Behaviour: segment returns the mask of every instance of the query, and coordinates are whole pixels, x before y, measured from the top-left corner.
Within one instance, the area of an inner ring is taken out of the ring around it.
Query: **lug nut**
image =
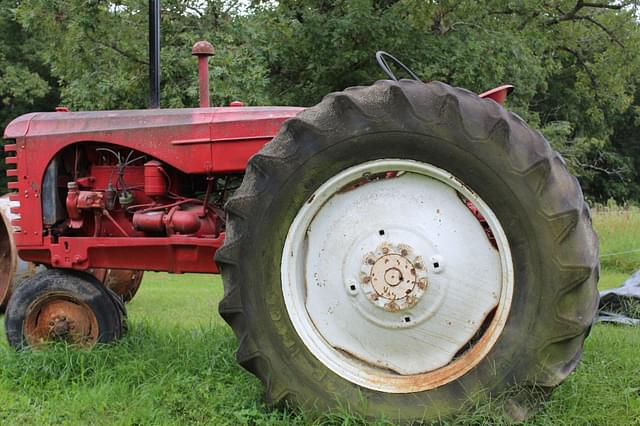
[[[426,279],[422,278],[418,281],[418,287],[422,290],[423,290],[427,287],[428,283],[427,283]]]

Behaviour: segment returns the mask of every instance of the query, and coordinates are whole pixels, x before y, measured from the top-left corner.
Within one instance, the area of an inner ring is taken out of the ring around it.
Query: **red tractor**
[[[7,339],[17,349],[57,339],[85,345],[115,341],[123,334],[124,305],[87,270],[99,268],[222,274],[225,292],[218,311],[238,337],[237,362],[264,382],[268,402],[285,401],[315,412],[344,405],[368,418],[383,417],[404,421],[438,419],[464,409],[466,403],[513,391],[511,404],[523,410],[528,400],[514,390],[554,388],[575,369],[597,308],[598,244],[579,184],[544,137],[502,106],[508,86],[480,95],[441,83],[394,79],[382,53],[378,58],[391,79],[330,94],[313,108],[247,107],[236,101],[227,107],[208,107],[208,76],[202,74],[201,108],[127,111],[34,113],[17,118],[6,129],[11,199],[19,203],[12,222],[20,258],[47,267],[17,288],[8,305],[5,320]],[[198,43],[194,53],[207,56],[210,45]]]

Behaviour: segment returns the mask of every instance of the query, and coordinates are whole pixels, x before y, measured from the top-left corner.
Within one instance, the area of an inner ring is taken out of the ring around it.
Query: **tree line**
[[[161,0],[161,107],[196,107],[198,95],[196,64],[189,50],[196,40],[207,39],[217,48],[211,60],[212,105],[225,105],[238,98],[249,105],[314,105],[327,93],[356,85],[366,85],[384,77],[375,62],[374,51],[385,50],[399,58],[424,80],[437,80],[479,92],[507,82],[516,86],[507,106],[544,134],[557,151],[561,151],[591,202],[605,202],[611,199],[621,203],[640,201],[640,1],[613,0],[260,0]],[[60,104],[79,110],[146,108],[148,100],[147,0],[0,0],[0,126],[26,111],[48,111]]]

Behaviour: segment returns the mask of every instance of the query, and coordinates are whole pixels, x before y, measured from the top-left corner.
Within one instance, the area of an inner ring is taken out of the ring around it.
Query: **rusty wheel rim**
[[[68,294],[59,292],[52,292],[44,295],[35,300],[28,308],[23,325],[25,339],[30,347],[36,348],[49,342],[62,341],[75,345],[86,347],[94,346],[98,340],[99,330],[97,319],[92,309],[85,303]]]
[[[496,216],[484,201],[454,176],[444,170],[423,162],[395,159],[385,159],[364,163],[345,170],[325,182],[299,210],[290,227],[284,244],[281,265],[281,282],[286,309],[295,330],[309,351],[330,370],[347,380],[366,388],[389,393],[412,393],[436,388],[461,377],[485,359],[500,337],[510,312],[514,282],[513,262],[506,234]],[[482,216],[492,234],[491,242],[483,226],[464,202],[470,202]],[[443,225],[437,220],[442,211],[449,215],[442,218]],[[375,225],[359,226],[371,220]],[[407,220],[414,213],[415,220]]]

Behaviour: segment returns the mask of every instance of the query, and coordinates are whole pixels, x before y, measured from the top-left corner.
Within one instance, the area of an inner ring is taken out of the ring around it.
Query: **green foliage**
[[[118,109],[145,108],[148,97],[148,2],[141,0],[111,1],[81,0],[62,1],[26,0],[20,2],[18,13],[20,21],[38,42],[50,48],[41,50],[41,58],[51,65],[52,71],[60,80],[62,98],[72,109]],[[251,42],[252,31],[243,31],[243,19],[221,1],[199,1],[163,0],[162,4],[161,23],[161,102],[163,107],[184,107],[196,105],[198,94],[196,60],[191,54],[191,47],[196,40],[207,39],[217,47],[211,70],[214,81],[213,104],[223,104],[239,97],[249,103],[263,103],[266,81],[256,48]]]
[[[42,105],[43,101],[56,101],[47,97],[52,91],[48,69],[44,64],[34,57],[39,47],[15,20],[15,1],[0,0],[0,65],[0,128],[4,127],[9,120],[34,108]]]
[[[256,20],[268,30],[263,33],[270,76],[272,98],[279,102],[313,104],[325,94],[349,85],[367,84],[380,77],[371,53],[380,49],[392,52],[426,80],[439,80],[479,92],[506,82],[516,85],[516,90],[508,106],[548,135],[552,132],[554,146],[564,154],[592,200],[603,201],[612,197],[620,201],[638,196],[640,184],[637,169],[639,126],[617,118],[637,111],[636,82],[640,69],[640,33],[635,2],[590,2],[559,0],[549,2],[492,0],[477,1],[382,1],[368,0],[346,1],[306,0],[302,1],[258,2]],[[610,137],[621,127],[625,127],[626,147],[636,147],[625,152]],[[559,122],[565,130],[558,133]]]
[[[0,133],[13,118],[22,114],[36,110],[50,109],[56,106],[58,101],[57,87],[55,81],[51,76],[49,67],[39,58],[38,53],[41,47],[16,20],[16,13],[17,1],[7,0],[0,0]],[[3,152],[0,156],[0,193],[5,191],[7,179],[5,175],[6,166],[2,160]]]
[[[212,103],[220,106],[238,98],[249,104],[291,104],[307,106],[317,103],[325,94],[350,86],[367,84],[384,77],[376,64],[373,52],[384,49],[402,60],[425,80],[439,80],[478,92],[509,82],[517,87],[507,106],[551,139],[580,180],[590,201],[602,202],[612,198],[620,202],[640,199],[640,20],[638,1],[526,0],[280,0],[254,0],[250,2],[231,0],[163,0],[161,37],[162,107],[184,107],[197,105],[197,63],[190,53],[192,43],[207,38],[217,49],[211,61]],[[29,109],[52,109],[59,85],[63,103],[75,109],[118,109],[146,107],[148,97],[147,0],[0,0],[4,6],[0,14],[0,98],[3,104],[2,116],[15,116]]]

